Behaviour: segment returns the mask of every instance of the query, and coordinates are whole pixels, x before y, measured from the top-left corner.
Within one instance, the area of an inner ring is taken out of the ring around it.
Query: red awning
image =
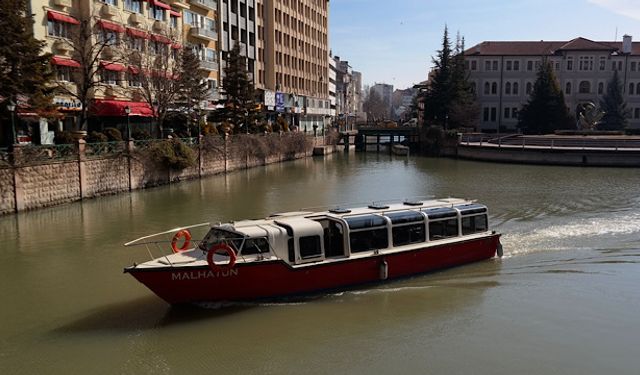
[[[53,20],[61,22],[70,23],[70,24],[79,25],[80,23],[77,19],[68,15],[61,13],[49,10],[47,12],[47,16],[49,20]]]
[[[181,13],[178,12],[173,10],[169,10],[169,14],[172,16],[177,17],[181,17]]]
[[[171,47],[174,49],[182,49],[183,46],[182,45],[178,43],[173,43]]]
[[[102,61],[101,63],[100,61],[100,67],[106,70],[115,71],[121,72],[126,70],[126,68],[124,65],[116,63]]]
[[[81,67],[81,65],[78,61],[71,59],[54,56],[51,60],[52,64],[60,66],[65,66],[77,68]]]
[[[110,116],[121,117],[126,116],[125,107],[129,107],[130,111],[129,116],[148,117],[153,117],[154,115],[153,109],[145,102],[134,102],[114,100],[95,100],[93,107],[94,114],[98,116]]]
[[[172,8],[168,5],[159,1],[155,0],[150,0],[149,3],[155,6],[169,10]]]
[[[121,25],[111,22],[103,20],[100,20],[97,22],[99,26],[105,30],[108,30],[113,31],[119,33],[123,33],[126,29]]]
[[[127,28],[126,30],[129,35],[137,38],[148,39],[149,39],[149,35],[147,32],[131,28]]]
[[[171,40],[168,38],[164,36],[156,34],[152,34],[151,37],[152,40],[158,42],[165,44],[171,44]]]
[[[140,73],[140,69],[136,67],[132,66],[129,66],[128,68],[129,72],[135,75],[139,74]]]

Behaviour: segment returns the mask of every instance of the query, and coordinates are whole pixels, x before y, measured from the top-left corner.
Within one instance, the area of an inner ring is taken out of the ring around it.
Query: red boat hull
[[[233,269],[215,272],[206,266],[173,268],[169,267],[153,269],[132,267],[125,270],[163,299],[171,304],[198,302],[235,301],[246,301],[307,294],[328,290],[333,290],[355,285],[381,281],[381,269],[383,262],[387,263],[388,280],[396,278],[448,268],[491,258],[495,255],[500,235],[493,234],[486,237],[403,252],[342,261],[316,264],[300,268],[294,268],[280,260],[253,263],[237,264]]]

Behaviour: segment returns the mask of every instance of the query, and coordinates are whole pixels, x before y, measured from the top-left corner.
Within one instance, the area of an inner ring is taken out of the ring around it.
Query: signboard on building
[[[82,103],[78,101],[73,99],[63,98],[54,98],[54,104],[58,109],[59,110],[76,111],[80,111],[82,108]]]
[[[273,91],[269,90],[265,90],[264,93],[264,105],[267,107],[275,107],[276,105],[276,93]]]
[[[276,111],[280,112],[284,112],[285,108],[285,98],[284,93],[277,92],[275,95],[275,103]]]

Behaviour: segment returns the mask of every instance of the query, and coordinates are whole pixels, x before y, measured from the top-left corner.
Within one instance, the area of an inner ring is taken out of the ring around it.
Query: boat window
[[[385,226],[384,228],[354,232],[350,232],[350,242],[351,252],[354,253],[369,251],[379,249],[384,249],[388,247],[388,234],[387,229]]]
[[[386,226],[386,222],[383,217],[376,215],[363,215],[359,216],[344,218],[351,230],[358,229],[362,229],[382,226]]]
[[[270,251],[268,242],[266,238],[250,238],[246,239],[241,252],[242,255],[251,255],[268,253]]]
[[[422,242],[426,242],[425,228],[424,224],[416,224],[393,227],[392,231],[393,241],[393,246],[399,246]]]
[[[384,215],[391,219],[392,224],[400,224],[418,222],[424,222],[424,217],[421,213],[414,211],[401,211],[399,212],[391,212]]]
[[[454,207],[460,211],[462,215],[466,215],[475,214],[485,213],[487,210],[486,206],[485,206],[478,204],[464,204],[466,205],[462,205],[456,206]]]
[[[458,219],[449,219],[447,220],[441,220],[429,222],[429,240],[436,240],[458,236]]]
[[[428,209],[423,210],[428,216],[430,220],[451,217],[455,217],[457,216],[457,212],[455,209],[447,207],[442,207],[438,208],[434,208]]]
[[[295,263],[295,257],[294,240],[293,238],[289,238],[288,241],[288,254],[289,262],[294,263]]]
[[[308,236],[304,237],[299,237],[299,245],[300,255],[302,259],[316,258],[322,255],[321,240],[321,236]]]
[[[225,243],[231,246],[234,250],[237,253],[242,246],[243,240],[244,242],[244,237],[240,234],[217,228],[212,228],[207,234],[204,238],[199,247],[203,250],[208,250],[213,246],[220,243]]]
[[[462,217],[462,234],[467,235],[480,232],[484,232],[488,230],[488,224],[487,215],[478,215],[474,216]]]

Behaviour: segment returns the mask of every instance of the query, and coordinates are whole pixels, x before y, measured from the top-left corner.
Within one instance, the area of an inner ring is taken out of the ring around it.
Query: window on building
[[[640,83],[638,84],[636,84],[636,95],[640,95]]]
[[[470,84],[471,88],[471,92],[474,94],[478,93],[477,92],[477,86],[476,82],[471,82]]]
[[[517,119],[519,115],[519,109],[517,107],[513,107],[512,110],[512,118]]]
[[[127,39],[127,46],[129,49],[141,52],[144,52],[145,40],[141,38],[134,37],[130,35]]]
[[[494,122],[497,120],[497,109],[494,107],[492,107],[491,110],[491,121]]]
[[[127,74],[128,84],[129,87],[141,87],[142,85],[142,78],[139,72],[134,72],[130,70]]]
[[[582,94],[587,94],[591,93],[591,86],[589,81],[581,81],[579,84],[579,93]]]
[[[603,82],[599,82],[598,87],[598,94],[601,95],[604,93],[604,84]]]
[[[109,46],[113,46],[117,44],[118,36],[116,32],[115,31],[107,30],[102,30],[98,35],[98,39],[100,43],[104,43],[104,45]]]
[[[108,4],[113,6],[117,6],[118,5],[118,1],[116,0],[101,0],[103,3]]]
[[[571,88],[572,90],[571,83],[569,82],[567,82],[565,88],[565,93],[566,95],[570,95],[571,93]]]
[[[630,65],[630,70],[633,72],[637,71],[637,67],[638,63],[636,61],[632,61]]]
[[[566,61],[566,70],[569,71],[573,70],[573,59],[572,57],[568,57]]]
[[[57,37],[68,38],[70,37],[70,28],[71,28],[70,24],[64,22],[60,22],[53,20],[48,20],[48,35]]]
[[[487,61],[489,60],[485,61],[485,71],[490,71],[491,69],[491,61]]]
[[[509,82],[508,81],[505,85],[505,93],[506,95],[510,95],[511,93],[511,83]]]
[[[526,85],[526,94],[528,95],[532,93],[533,87],[532,83],[531,82],[527,82]]]
[[[117,85],[118,79],[118,72],[104,69],[102,69],[101,72],[101,81],[106,84],[111,85]]]
[[[513,70],[515,71],[519,71],[520,69],[520,61],[517,60],[513,62]]]
[[[519,86],[518,82],[514,82],[512,86],[512,94],[514,95],[518,95],[519,93]]]
[[[494,71],[498,71],[498,61],[496,60],[495,59],[492,63],[492,70]]]
[[[634,118],[636,119],[640,119],[640,108],[635,108],[634,111]]]
[[[141,13],[142,11],[142,0],[124,0],[124,6],[125,10],[136,13]]]
[[[599,69],[600,71],[604,71],[606,68],[606,57],[600,57],[599,64]]]
[[[506,69],[507,71],[511,71],[513,68],[513,62],[511,60],[507,60],[506,63]]]
[[[526,70],[529,71],[533,71],[533,61],[528,59],[527,64]]]
[[[59,65],[55,67],[55,69],[58,81],[67,82],[71,82],[72,80],[71,70],[72,68],[68,66],[61,66]]]
[[[476,71],[477,69],[477,60],[471,60],[471,69],[472,71]]]
[[[485,82],[484,85],[484,92],[483,90],[484,95],[489,95],[490,93],[490,84],[489,82]]]
[[[579,59],[579,70],[582,71],[589,71],[593,70],[593,60],[594,60],[593,56],[580,56]]]
[[[504,110],[504,119],[508,119],[510,118],[511,108],[505,107]]]
[[[491,86],[491,94],[496,95],[498,92],[498,87],[497,82],[493,82]]]
[[[629,95],[633,95],[635,91],[634,89],[635,89],[634,83],[629,83],[628,89],[628,93]]]
[[[484,122],[488,122],[489,120],[489,109],[490,108],[487,107],[483,108],[483,120]]]
[[[161,21],[164,21],[166,18],[166,11],[165,9],[155,5],[150,4],[149,7],[149,18]]]

